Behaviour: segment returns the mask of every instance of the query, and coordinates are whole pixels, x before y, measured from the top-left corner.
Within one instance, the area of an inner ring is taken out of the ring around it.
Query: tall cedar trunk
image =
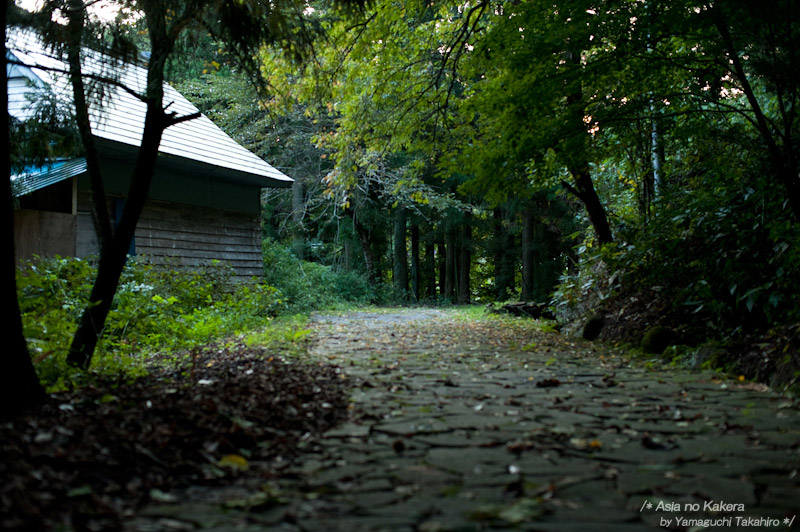
[[[295,254],[300,260],[304,259],[304,249],[305,247],[303,225],[303,219],[305,210],[304,193],[302,182],[295,181],[292,185],[292,243]]]
[[[532,300],[541,303],[546,303],[559,278],[560,271],[558,234],[550,229],[543,219],[544,212],[540,210],[540,215],[536,220],[533,231],[533,253],[534,257],[533,280],[533,289]],[[539,209],[544,209],[544,205],[539,205]]]
[[[410,274],[411,286],[411,294],[413,301],[418,302],[420,299],[420,234],[419,227],[415,222],[411,227],[411,270]]]
[[[24,336],[17,293],[14,245],[13,203],[11,179],[5,179],[2,220],[3,224],[3,240],[7,243],[2,247],[6,250],[6,257],[3,261],[3,274],[6,291],[5,305],[8,311],[2,320],[2,329],[5,345],[0,378],[0,419],[8,419],[44,398],[44,391],[39,382],[29,354]],[[6,22],[9,1],[5,0],[3,7],[2,19],[4,50],[3,58],[6,58],[5,50]],[[3,157],[4,175],[11,176],[11,165],[10,154],[8,149]],[[3,130],[2,145],[9,146],[8,120]],[[2,89],[4,108],[8,109],[7,78]],[[8,76],[4,63],[4,71]]]
[[[367,270],[368,279],[371,285],[375,286],[377,283],[377,276],[372,248],[372,232],[361,222],[352,209],[348,209],[344,212],[349,215],[353,221],[354,229],[360,241],[364,256],[365,266]]]
[[[451,302],[455,302],[456,280],[456,238],[452,230],[448,230],[446,237],[445,261],[446,267],[445,292],[445,298],[449,299]]]
[[[353,257],[353,247],[351,239],[348,237],[344,239],[344,254],[344,263],[343,267],[344,271],[348,272],[353,269],[352,263]]]
[[[436,244],[437,248],[438,266],[439,273],[438,292],[439,296],[443,298],[446,297],[447,269],[447,261],[446,257],[447,255],[445,241],[441,239]]]
[[[395,291],[404,301],[407,298],[408,288],[408,264],[406,242],[407,211],[404,207],[399,207],[395,210],[394,223],[393,268],[393,283]]]
[[[546,232],[545,226],[542,220],[540,211],[533,224],[532,239],[533,244],[532,247],[534,265],[533,270],[532,295],[531,301],[542,302],[546,299],[548,288],[549,271],[548,256],[549,249],[547,245],[545,232]]]
[[[522,244],[522,274],[521,297],[521,301],[531,301],[533,296],[534,262],[533,243],[534,221],[534,214],[530,208],[526,208],[522,214],[523,219]]]
[[[458,279],[459,277],[458,304],[469,304],[471,295],[470,291],[471,253],[471,249],[472,229],[470,225],[465,224],[462,230],[462,237],[460,243],[458,267],[459,272]]]
[[[454,263],[453,266],[453,282],[454,286],[453,295],[450,301],[457,305],[460,300],[460,291],[461,287],[460,280],[460,270],[461,248],[459,240],[460,235],[456,234],[453,246]]]
[[[433,242],[428,242],[425,246],[425,281],[426,295],[432,300],[436,298],[436,263],[435,246]]]
[[[495,275],[494,281],[495,285],[495,298],[499,301],[506,301],[514,291],[513,251],[514,245],[512,238],[505,228],[503,211],[500,207],[493,210],[493,256]]]

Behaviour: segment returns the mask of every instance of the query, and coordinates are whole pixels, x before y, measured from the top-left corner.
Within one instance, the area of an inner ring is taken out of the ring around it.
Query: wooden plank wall
[[[231,265],[240,281],[263,276],[263,261],[259,221],[256,215],[238,213],[212,208],[148,200],[138,224],[135,235],[135,255],[146,256],[151,263],[195,267],[207,265],[213,260],[223,261]],[[77,232],[77,256],[86,257],[99,254],[99,250],[92,218],[88,211],[90,207],[88,193],[81,191],[79,197]]]
[[[75,255],[76,218],[73,214],[21,209],[14,211],[14,235],[15,253],[17,260],[30,260],[35,254],[44,257],[53,257],[57,255],[64,257]]]
[[[187,267],[202,266],[214,260],[219,260],[230,264],[236,272],[237,277],[246,278],[264,275],[259,222],[255,216],[202,207],[151,201],[146,206],[136,230],[136,254],[148,256],[153,263],[179,263]]]

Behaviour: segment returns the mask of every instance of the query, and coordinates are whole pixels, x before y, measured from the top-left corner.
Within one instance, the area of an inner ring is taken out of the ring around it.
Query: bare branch
[[[201,117],[203,115],[199,112],[191,114],[178,117],[177,118],[174,114],[167,117],[167,126],[165,127],[170,127],[174,125],[196,119]]]
[[[130,95],[143,102],[146,102],[145,98],[137,92],[132,89],[118,80],[108,77],[96,74],[82,72],[82,77],[95,81],[113,86],[123,90]],[[69,70],[64,68],[43,66],[38,64],[34,65],[8,58],[7,63],[19,66],[67,75],[69,75]]]

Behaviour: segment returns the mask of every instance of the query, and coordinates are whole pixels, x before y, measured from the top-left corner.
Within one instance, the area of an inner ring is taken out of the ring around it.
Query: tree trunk
[[[460,244],[458,265],[459,275],[458,304],[469,304],[471,299],[471,275],[471,251],[472,229],[470,225],[465,224],[462,230],[462,236]]]
[[[348,237],[344,239],[343,248],[344,262],[343,266],[343,270],[347,272],[351,271],[353,268],[352,262],[353,258],[353,251],[352,239]]]
[[[164,130],[173,125],[199,117],[200,113],[179,117],[167,115],[163,107],[164,70],[173,46],[167,27],[166,7],[159,3],[145,3],[143,7],[148,26],[152,52],[148,64],[147,86],[144,97],[147,108],[141,143],[136,158],[121,220],[110,244],[101,250],[97,276],[90,295],[89,304],[82,314],[67,356],[68,363],[85,369],[89,366],[95,349],[103,330],[123,270],[138,221],[148,196],[150,185],[154,176],[158,150]]]
[[[305,259],[304,254],[305,242],[303,227],[303,220],[305,209],[304,192],[302,183],[296,180],[292,185],[292,244],[295,255],[301,260]]]
[[[613,241],[612,235],[605,211],[593,184],[587,152],[587,144],[589,137],[584,120],[587,102],[583,92],[582,82],[580,78],[572,79],[566,88],[569,119],[574,128],[575,137],[568,147],[570,153],[566,153],[567,167],[573,179],[574,186],[562,181],[562,185],[583,203],[600,245],[604,245]],[[570,61],[576,66],[580,64],[583,50],[579,48],[569,51]]]
[[[613,242],[612,234],[605,210],[594,187],[590,172],[588,161],[584,161],[576,168],[571,168],[570,171],[573,177],[575,183],[574,187],[562,180],[562,185],[571,193],[582,202],[586,210],[600,245],[602,245]]]
[[[656,200],[661,197],[663,190],[663,178],[662,171],[664,156],[664,152],[663,143],[658,128],[658,123],[654,116],[651,126],[651,149],[652,187],[652,198]],[[651,102],[651,113],[654,113],[653,106]]]
[[[16,274],[16,261],[14,246],[13,202],[11,180],[5,178],[2,220],[3,226],[3,239],[6,243],[2,248],[7,250],[3,265],[7,312],[2,321],[3,336],[5,344],[2,368],[0,372],[0,419],[5,420],[14,416],[43,399],[45,395],[37,376],[30,357],[24,336],[20,309],[17,295]],[[11,176],[11,165],[10,154],[7,150],[3,157],[4,175]],[[3,3],[3,27],[4,57],[5,59],[6,25],[7,12],[9,1]],[[4,78],[2,91],[4,106],[8,110],[7,79]],[[2,145],[9,146],[9,131],[7,122],[3,129]],[[4,58],[4,71],[7,75]]]
[[[426,295],[433,301],[436,297],[436,261],[435,246],[433,242],[428,242],[425,246],[425,269],[426,273],[425,278]]]
[[[82,39],[86,14],[86,10],[82,0],[69,0],[70,8],[68,12],[68,33],[67,54],[69,70],[69,77],[73,95],[73,99],[77,125],[83,148],[91,187],[90,194],[92,209],[92,216],[99,245],[101,251],[111,244],[113,233],[99,160],[99,155],[90,123],[89,108],[81,67]]]
[[[545,211],[547,205],[543,202],[538,205],[539,213],[534,225],[533,234],[533,288],[532,301],[542,304],[547,303],[551,293],[557,283],[561,271],[559,241],[558,234],[550,229],[543,219],[548,215]]]
[[[446,253],[445,260],[446,268],[445,291],[445,298],[450,300],[451,303],[456,301],[457,276],[456,263],[456,236],[453,230],[451,229],[447,231],[446,240]]]
[[[411,295],[414,302],[418,302],[420,299],[420,234],[419,227],[415,222],[411,227],[411,274],[410,278],[411,282]]]
[[[407,210],[403,207],[399,207],[395,210],[394,223],[393,256],[393,283],[396,294],[403,300],[407,300],[408,290],[408,264],[406,242]]]
[[[591,176],[589,166],[587,161],[576,173],[573,173],[577,189],[580,193],[580,197],[587,211],[588,216],[597,236],[599,245],[611,243],[613,239],[610,227],[604,207],[601,202],[594,186]]]
[[[97,276],[90,295],[89,304],[82,314],[66,360],[71,364],[83,368],[87,368],[103,330],[105,322],[112,305],[112,301],[127,259],[127,255],[135,233],[136,226],[146,201],[154,173],[161,138],[168,123],[159,97],[158,101],[149,101],[141,145],[138,152],[129,189],[120,223],[109,246],[101,252]]]
[[[526,208],[522,214],[523,219],[522,246],[522,274],[521,301],[531,301],[533,296],[534,262],[533,243],[534,221],[534,216],[531,208]]]
[[[731,34],[728,22],[721,10],[721,6],[715,6],[712,11],[714,23],[720,36],[733,72],[740,83],[743,92],[754,115],[757,130],[765,144],[773,167],[785,191],[789,205],[793,213],[796,223],[800,223],[800,176],[798,176],[798,162],[795,156],[796,145],[792,138],[792,132],[795,126],[795,112],[786,112],[783,108],[781,113],[783,124],[783,139],[779,142],[774,134],[768,118],[751,84],[750,79],[739,56],[739,52]]]
[[[446,297],[447,273],[447,254],[445,241],[441,238],[437,244],[437,253],[439,272],[438,292],[440,297]]]
[[[514,284],[513,254],[514,244],[512,239],[503,223],[505,219],[502,208],[495,208],[493,214],[493,249],[495,296],[496,300],[501,301],[509,300],[510,295],[514,293]]]
[[[369,282],[374,287],[377,283],[377,277],[374,257],[372,249],[372,232],[360,222],[358,218],[351,208],[343,211],[350,216],[353,222],[355,231],[360,241],[364,256],[365,265]]]

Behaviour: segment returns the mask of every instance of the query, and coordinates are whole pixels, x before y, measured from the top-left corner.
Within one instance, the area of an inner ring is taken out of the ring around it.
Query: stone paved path
[[[755,385],[717,378],[716,374],[637,367],[607,348],[537,330],[524,320],[466,321],[455,311],[417,309],[316,316],[311,357],[342,365],[353,380],[351,421],[328,432],[321,446],[287,469],[285,477],[260,489],[271,492],[271,503],[248,510],[231,508],[230,499],[242,500],[242,494],[218,494],[218,509],[211,510],[208,505],[156,505],[145,511],[135,530],[175,529],[333,531],[461,531],[486,530],[581,531],[789,529],[800,526],[800,423],[798,403]]]

